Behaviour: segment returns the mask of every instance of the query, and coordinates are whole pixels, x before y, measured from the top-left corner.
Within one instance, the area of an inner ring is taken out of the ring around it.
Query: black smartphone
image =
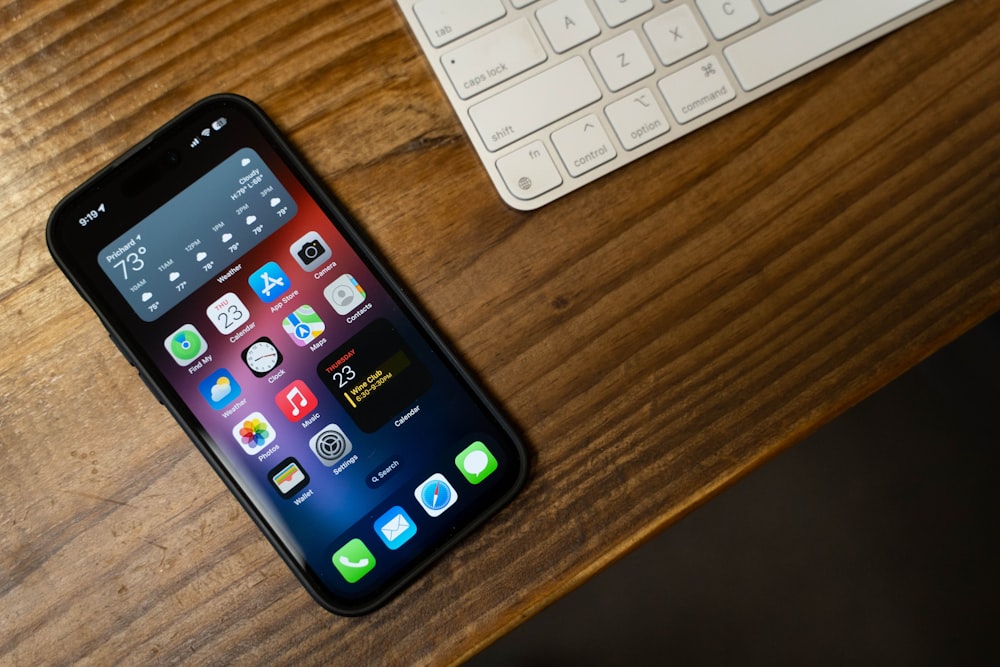
[[[525,452],[512,428],[430,327],[366,243],[350,218],[309,172],[265,114],[247,98],[219,94],[199,102],[123,155],[61,201],[48,220],[47,243],[57,264],[98,315],[125,356],[171,413],[315,599],[328,610],[349,616],[377,608],[465,534],[512,499],[528,473]]]

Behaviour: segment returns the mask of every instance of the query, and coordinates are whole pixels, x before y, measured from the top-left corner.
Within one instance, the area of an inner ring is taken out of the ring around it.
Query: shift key
[[[600,90],[583,60],[578,56],[563,62],[482,102],[470,107],[469,114],[487,149],[494,152],[576,111],[601,98]]]

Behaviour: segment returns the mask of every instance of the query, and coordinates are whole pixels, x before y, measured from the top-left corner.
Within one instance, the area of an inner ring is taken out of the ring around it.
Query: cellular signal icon
[[[191,141],[190,143],[190,147],[193,148],[197,147],[200,143],[201,143],[199,138],[198,137],[194,137]]]

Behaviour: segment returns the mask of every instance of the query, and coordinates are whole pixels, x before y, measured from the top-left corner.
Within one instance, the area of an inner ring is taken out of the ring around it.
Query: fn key
[[[496,160],[497,168],[511,193],[516,197],[523,200],[530,200],[562,184],[562,178],[542,141],[536,141]]]

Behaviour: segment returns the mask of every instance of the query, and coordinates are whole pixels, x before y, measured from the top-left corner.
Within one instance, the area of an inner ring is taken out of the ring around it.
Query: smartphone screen
[[[311,593],[325,608],[344,614],[364,613],[382,604],[456,540],[507,502],[524,482],[527,461],[516,435],[401,292],[334,200],[321,189],[260,110],[245,99],[228,95],[209,98],[189,109],[68,196],[53,212],[46,232],[51,253],[82,296],[91,304],[125,355],[168,408]]]

